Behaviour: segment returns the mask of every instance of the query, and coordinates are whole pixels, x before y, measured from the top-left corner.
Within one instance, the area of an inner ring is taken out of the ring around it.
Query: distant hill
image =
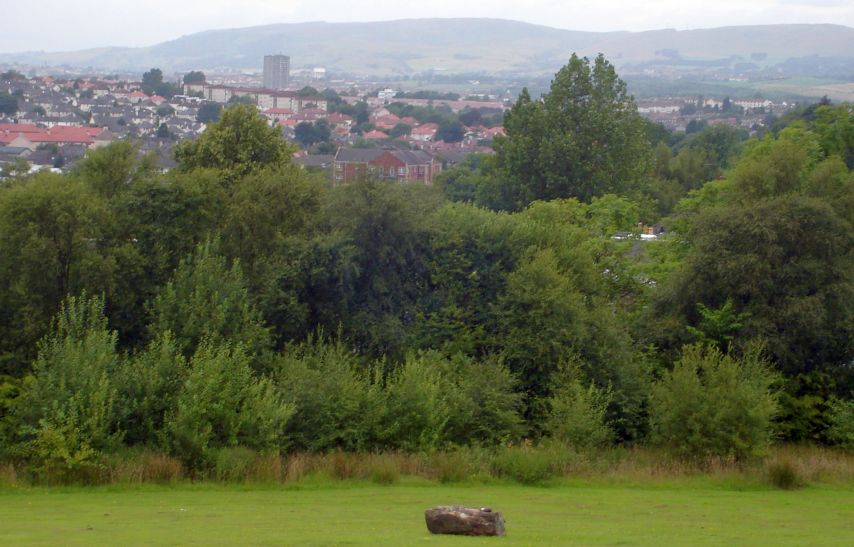
[[[0,55],[0,60],[38,65],[65,65],[111,70],[144,70],[156,66],[168,71],[182,71],[194,69],[261,69],[263,54],[282,52],[291,56],[293,68],[324,66],[332,71],[366,74],[413,74],[437,69],[451,73],[500,73],[547,74],[562,66],[572,52],[590,56],[602,52],[619,67],[655,62],[704,65],[719,63],[751,62],[763,66],[781,63],[787,60],[814,57],[854,58],[854,29],[837,25],[765,25],[679,31],[670,29],[641,32],[586,32],[565,30],[501,19],[415,19],[372,23],[312,23],[282,24],[201,32],[145,48],[103,48],[60,53],[38,52]]]

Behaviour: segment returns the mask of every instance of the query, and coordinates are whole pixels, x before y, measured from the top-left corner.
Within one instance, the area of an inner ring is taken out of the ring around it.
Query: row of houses
[[[97,127],[81,127],[57,126],[50,128],[46,128],[28,124],[13,124],[5,123],[0,125],[0,146],[24,149],[35,151],[40,145],[82,145],[94,148],[108,144],[113,140],[112,134],[103,128]]]
[[[225,104],[235,98],[248,98],[262,110],[273,109],[285,109],[297,113],[310,109],[318,109],[326,111],[328,107],[328,101],[323,96],[309,96],[301,95],[294,91],[276,90],[262,88],[242,87],[202,83],[191,83],[184,86],[186,95],[200,94],[205,100]]]

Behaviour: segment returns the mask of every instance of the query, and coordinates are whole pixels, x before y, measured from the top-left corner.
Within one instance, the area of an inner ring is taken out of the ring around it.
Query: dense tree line
[[[5,181],[0,189],[0,428],[4,457],[23,458],[42,470],[86,467],[124,446],[144,446],[174,454],[196,469],[211,465],[221,448],[243,446],[259,450],[422,450],[548,438],[582,448],[637,442],[657,443],[684,457],[754,457],[776,438],[852,443],[854,330],[854,181],[848,163],[854,117],[849,106],[821,105],[814,114],[749,141],[736,131],[710,128],[682,140],[641,122],[612,67],[601,57],[593,61],[573,58],[541,101],[524,94],[507,116],[508,134],[493,157],[478,157],[445,173],[436,188],[366,180],[335,187],[290,163],[293,150],[246,105],[232,105],[198,140],[177,146],[178,167],[165,175],[125,141],[91,152],[70,175],[41,174]],[[636,236],[638,221],[664,223],[667,236],[648,243]],[[614,240],[617,231],[636,235]]]

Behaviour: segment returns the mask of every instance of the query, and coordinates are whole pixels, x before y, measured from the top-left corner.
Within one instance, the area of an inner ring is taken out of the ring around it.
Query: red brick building
[[[333,180],[335,184],[344,184],[361,178],[370,177],[401,182],[417,182],[427,184],[432,184],[434,175],[442,170],[442,164],[428,153],[421,151],[406,151],[390,149],[366,149],[340,148],[336,154],[333,172]]]

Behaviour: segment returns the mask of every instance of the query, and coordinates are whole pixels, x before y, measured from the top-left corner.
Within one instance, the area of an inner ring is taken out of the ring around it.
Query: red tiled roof
[[[375,116],[374,119],[377,122],[383,122],[395,124],[401,121],[399,117],[391,113],[381,116]]]
[[[373,130],[363,134],[363,138],[368,139],[382,139],[389,138],[387,134],[377,130]]]
[[[21,134],[34,143],[69,143],[92,144],[97,136],[102,132],[104,128],[92,127],[79,127],[57,126],[50,129],[46,129],[20,124],[0,124],[0,143],[7,144],[15,139]]]
[[[339,123],[348,121],[352,121],[353,119],[352,117],[341,113],[336,112],[328,115],[328,121],[331,123]]]
[[[14,132],[15,134],[20,133],[36,133],[44,131],[44,129],[31,124],[22,124],[0,123],[0,132]]]
[[[434,123],[426,123],[417,127],[412,130],[412,134],[429,135],[435,134],[438,129],[438,125]]]
[[[91,144],[94,140],[103,130],[103,128],[73,127],[58,126],[48,130],[44,133],[29,135],[28,137],[33,142],[55,142],[84,143]]]

